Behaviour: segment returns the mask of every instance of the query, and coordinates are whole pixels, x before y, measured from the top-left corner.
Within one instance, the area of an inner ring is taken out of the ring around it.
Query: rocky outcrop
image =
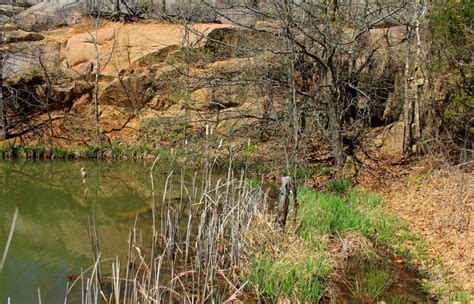
[[[181,25],[152,22],[128,24],[109,22],[100,27],[97,31],[97,39],[94,39],[95,31],[93,27],[76,28],[72,30],[68,39],[62,56],[64,59],[64,65],[73,70],[77,70],[78,66],[86,62],[90,62],[95,63],[98,57],[102,66],[101,75],[117,76],[121,71],[142,66],[160,63],[160,57],[165,57],[171,52],[177,49],[183,42],[184,29]],[[195,31],[205,35],[217,28],[224,27],[224,25],[214,24],[195,24],[193,26]],[[190,34],[190,43],[194,44],[203,38],[200,35]],[[96,42],[98,50],[98,56],[97,55],[94,44]]]
[[[37,75],[30,75],[22,77],[12,77],[7,79],[4,84],[5,86],[4,95],[7,99],[15,97],[21,100],[28,100],[28,103],[18,103],[17,110],[27,113],[32,111],[37,112],[52,110],[68,112],[76,101],[83,97],[91,101],[93,86],[85,81],[74,81],[62,84],[49,84],[46,76],[38,74]]]
[[[85,82],[74,81],[66,84],[59,85],[55,85],[50,87],[46,85],[37,88],[37,96],[45,100],[48,99],[50,100],[53,109],[59,110],[67,112],[70,110],[76,101],[82,98],[91,101],[92,95],[93,87]]]
[[[212,44],[202,35],[190,33],[191,49],[182,48],[184,29],[181,25],[147,21],[130,24],[104,22],[96,32],[93,21],[85,20],[79,25],[40,32],[44,39],[40,41],[9,43],[10,51],[8,55],[9,85],[15,87],[22,83],[21,92],[29,93],[22,99],[40,101],[37,105],[22,110],[25,115],[35,114],[34,125],[46,126],[50,116],[59,118],[51,125],[47,124],[62,139],[80,143],[90,141],[95,129],[94,96],[95,76],[98,60],[100,68],[98,88],[99,112],[101,127],[109,139],[129,142],[133,140],[142,141],[146,136],[141,136],[139,130],[150,130],[149,138],[159,137],[157,144],[170,143],[179,139],[184,127],[194,136],[199,136],[205,129],[204,115],[216,118],[218,125],[213,129],[216,134],[224,134],[249,125],[260,115],[263,101],[254,87],[250,88],[236,82],[222,86],[213,84],[212,79],[239,77],[258,71],[265,74],[268,69],[268,56],[275,56],[268,52],[259,52],[253,57],[245,57],[243,53],[231,51],[239,47],[254,47],[264,44],[268,37],[250,37],[248,31],[232,29],[228,25],[216,24],[194,24],[194,30],[207,36],[211,34]],[[24,140],[40,140],[41,131],[36,129],[36,135],[31,137],[22,131],[31,126],[24,126],[14,133],[22,134]],[[235,120],[236,111],[242,111],[248,115]],[[26,64],[18,59],[32,58]],[[228,48],[218,44],[216,40],[222,41]],[[45,131],[46,139],[52,130]],[[17,77],[18,81],[11,75],[17,73]],[[187,81],[188,91],[184,88]]]
[[[84,4],[81,2],[72,2],[60,1],[58,2],[42,2],[35,5],[20,13],[16,18],[16,23],[18,27],[26,31],[37,31],[44,30],[64,25],[70,25],[77,24],[81,19],[84,14],[85,10]]]

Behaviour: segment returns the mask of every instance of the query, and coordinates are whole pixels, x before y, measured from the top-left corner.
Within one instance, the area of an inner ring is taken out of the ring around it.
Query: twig
[[[2,272],[6,259],[8,252],[12,239],[14,231],[16,224],[17,217],[19,212],[19,204],[17,203],[14,213],[11,225],[10,230],[5,248],[3,254],[3,256],[0,265],[0,272]]]

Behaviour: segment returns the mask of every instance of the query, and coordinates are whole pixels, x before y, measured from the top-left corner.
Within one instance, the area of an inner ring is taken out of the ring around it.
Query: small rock
[[[32,32],[28,32],[20,30],[14,30],[16,31],[11,31],[5,35],[5,43],[15,43],[20,42],[35,41],[39,41],[44,39],[44,36],[40,34]]]
[[[212,101],[213,99],[212,94],[213,96],[211,89],[207,88],[202,88],[194,91],[190,94],[190,98],[193,106],[196,110],[203,110],[207,109],[209,105]]]
[[[17,30],[18,28],[15,24],[9,23],[7,23],[3,25],[2,29],[4,32],[13,31]]]

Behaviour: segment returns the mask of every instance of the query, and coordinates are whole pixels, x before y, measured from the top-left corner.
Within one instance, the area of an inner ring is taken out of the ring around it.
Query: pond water
[[[40,289],[43,303],[60,303],[64,300],[68,277],[80,274],[81,268],[86,268],[93,264],[93,256],[88,235],[88,215],[91,208],[95,210],[101,248],[101,258],[126,257],[128,245],[127,241],[129,230],[134,224],[136,215],[138,214],[138,225],[148,229],[140,229],[145,233],[150,230],[151,220],[151,183],[149,174],[150,164],[142,164],[127,162],[118,162],[110,163],[87,161],[36,161],[32,162],[18,161],[0,161],[0,256],[5,245],[16,204],[19,203],[19,213],[11,245],[3,271],[0,275],[0,303],[6,303],[9,296],[12,303],[38,303],[38,288]],[[163,164],[156,167],[155,184],[157,188],[163,188],[169,167]],[[80,173],[80,167],[86,167],[89,172],[84,185]],[[191,179],[194,173],[190,172],[187,179]],[[86,199],[83,193],[87,187]],[[157,198],[161,194],[157,189]]]
[[[69,278],[79,275],[81,270],[93,265],[93,255],[88,234],[89,223],[88,216],[95,211],[101,249],[101,259],[120,257],[126,261],[127,255],[129,229],[136,224],[144,244],[149,244],[152,220],[151,211],[152,198],[149,172],[151,164],[128,162],[64,161],[0,161],[0,256],[3,251],[9,231],[16,204],[19,203],[19,214],[10,248],[4,269],[0,274],[0,304],[7,303],[10,297],[10,303],[38,303],[38,289],[40,289],[43,303],[63,303]],[[416,273],[398,269],[395,264],[389,263],[381,267],[394,278],[384,296],[396,303],[430,302],[426,295],[420,289],[420,282],[416,277]],[[365,303],[365,290],[370,289],[370,285],[365,286],[363,281],[366,264],[361,269],[356,267],[348,272],[349,276],[346,283],[341,286],[341,299],[349,303]],[[161,192],[171,169],[169,164],[161,163],[156,165],[154,177],[158,207],[162,196]],[[170,180],[169,198],[179,198],[181,177],[180,170]],[[190,170],[183,175],[183,182],[189,185],[195,175],[197,188],[201,182],[195,171]],[[78,287],[68,298],[68,303],[80,303],[80,292]],[[80,171],[82,167],[86,167],[88,171],[87,180],[83,183]],[[102,271],[106,274],[112,272],[105,267]],[[354,296],[357,286],[361,295]]]

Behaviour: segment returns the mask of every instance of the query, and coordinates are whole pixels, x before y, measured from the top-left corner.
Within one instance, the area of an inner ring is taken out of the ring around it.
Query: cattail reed
[[[165,182],[162,186],[161,206],[157,201],[155,185],[153,176],[158,157],[153,164],[150,171],[151,191],[151,244],[140,244],[141,229],[138,224],[138,215],[128,233],[128,247],[123,261],[118,257],[112,260],[109,275],[103,275],[106,268],[100,266],[106,261],[100,260],[99,234],[94,216],[93,207],[89,218],[90,222],[89,234],[94,254],[95,263],[78,277],[67,290],[69,295],[74,286],[81,289],[81,304],[100,303],[214,303],[237,299],[246,284],[240,280],[239,270],[242,253],[245,249],[245,237],[255,217],[266,210],[268,193],[263,191],[261,186],[253,187],[248,184],[245,170],[236,173],[229,167],[221,180],[215,175],[214,161],[207,157],[202,182],[198,182],[199,176],[196,172],[188,185],[185,181],[186,170],[182,169],[180,173],[175,174],[170,165]],[[213,135],[209,128],[206,133],[206,138]],[[179,180],[179,185],[173,184],[174,180]]]

